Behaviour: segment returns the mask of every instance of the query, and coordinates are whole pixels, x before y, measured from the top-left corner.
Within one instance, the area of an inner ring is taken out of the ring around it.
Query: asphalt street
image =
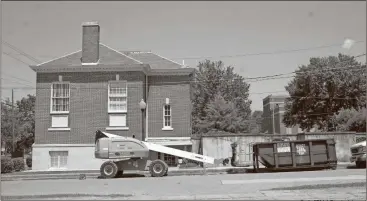
[[[157,178],[146,177],[134,178],[102,179],[70,180],[51,180],[5,181],[2,182],[2,200],[15,199],[80,199],[84,200],[91,199],[198,199],[224,199],[228,200],[235,199],[284,199],[335,199],[366,200],[366,169],[339,169],[337,170],[332,170],[301,172],[237,174],[227,175],[180,176]]]

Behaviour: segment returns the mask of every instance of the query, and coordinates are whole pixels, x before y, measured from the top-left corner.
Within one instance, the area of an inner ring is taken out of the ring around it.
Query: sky
[[[335,56],[339,53],[357,56],[366,52],[366,1],[326,1],[290,2],[241,1],[231,2],[226,1],[200,2],[191,1],[183,2],[105,2],[101,1],[67,2],[37,2],[33,1],[21,2],[2,2],[2,70],[1,77],[2,99],[10,98],[13,87],[15,100],[30,94],[35,94],[36,74],[27,66],[38,64],[8,46],[9,44],[38,61],[44,62],[81,49],[81,23],[88,21],[98,21],[101,28],[101,42],[117,50],[126,50],[151,51],[180,63],[195,67],[201,61],[208,59],[216,61],[221,59],[226,66],[234,66],[235,72],[244,77],[255,77],[294,72],[300,65],[308,65],[310,57]],[[292,78],[250,82],[251,110],[262,110],[262,99],[271,94],[278,95],[287,94],[284,87]],[[342,48],[342,43],[347,38],[361,42],[348,49]],[[360,57],[358,61],[365,62],[366,57]]]

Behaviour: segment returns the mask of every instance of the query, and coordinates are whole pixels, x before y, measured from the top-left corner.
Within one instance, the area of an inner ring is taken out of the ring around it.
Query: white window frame
[[[69,152],[67,151],[59,150],[61,151],[57,150],[58,151],[54,150],[56,151],[49,151],[49,157],[50,161],[49,159],[50,168],[48,169],[67,169],[68,164],[68,160]],[[64,155],[56,154],[57,162],[57,166],[55,167],[52,166],[52,160],[53,156],[51,154],[52,152],[59,153],[66,152],[66,155]],[[66,157],[66,162],[64,166],[61,166],[61,157]]]
[[[128,89],[128,85],[127,81],[123,80],[120,80],[116,81],[110,81],[108,84],[108,99],[107,103],[109,119],[108,117],[108,128],[107,126],[106,130],[128,130]],[[125,110],[112,110],[110,107],[110,98],[112,97],[121,98],[125,98],[126,100],[126,106]],[[111,95],[110,91],[111,87],[111,83],[124,83],[125,85],[125,87],[126,95],[122,95],[114,94],[116,95]],[[112,115],[117,116],[115,115],[120,115],[118,114],[125,115],[126,123],[125,121],[125,126],[121,125],[122,126],[111,126],[110,117]]]
[[[70,85],[70,82],[65,82],[61,81],[63,82],[52,82],[51,85],[50,103],[50,113],[53,114],[69,114],[70,110],[70,91],[71,93],[70,87],[71,89]],[[56,98],[68,98],[68,110],[66,111],[54,111],[53,108],[53,99]],[[67,84],[68,86],[68,97],[53,97],[54,85],[55,84]]]
[[[170,104],[165,104],[163,107],[163,126],[162,130],[173,130],[172,123],[172,105]],[[167,115],[165,114],[166,108],[166,106],[170,106],[169,107],[170,116],[169,114],[170,119],[170,123],[169,121],[170,125],[168,126],[166,126],[166,122],[165,117],[169,115]]]

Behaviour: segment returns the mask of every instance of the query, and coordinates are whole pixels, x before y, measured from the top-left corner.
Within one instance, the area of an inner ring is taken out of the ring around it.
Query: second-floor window
[[[108,92],[108,104],[109,122],[109,126],[116,127],[126,127],[127,107],[127,85],[126,81],[115,81],[109,83]]]
[[[163,123],[164,128],[172,128],[171,121],[171,115],[172,111],[171,109],[171,105],[167,104],[168,105],[165,105],[163,110],[164,110],[163,116],[163,120],[164,124]]]
[[[64,113],[69,112],[70,104],[70,84],[68,83],[54,83],[52,84],[51,95],[51,112],[54,113]]]

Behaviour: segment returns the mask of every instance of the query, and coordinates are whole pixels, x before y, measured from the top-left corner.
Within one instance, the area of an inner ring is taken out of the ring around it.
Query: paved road
[[[272,173],[252,174],[219,175],[199,176],[183,176],[156,178],[131,178],[109,179],[65,180],[23,181],[12,181],[2,182],[2,199],[43,199],[144,199],[303,199],[333,199],[366,200],[366,169],[342,169],[340,170],[332,170],[305,172]]]

